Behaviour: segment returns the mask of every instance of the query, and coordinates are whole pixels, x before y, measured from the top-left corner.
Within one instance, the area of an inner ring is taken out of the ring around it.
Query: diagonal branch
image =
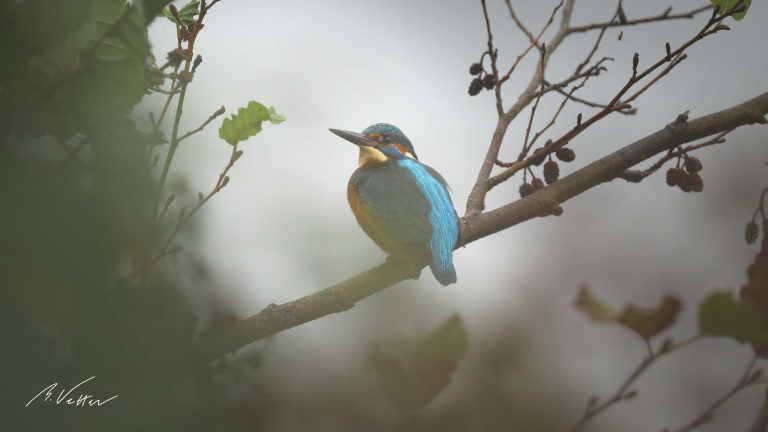
[[[564,178],[524,198],[494,210],[462,219],[461,234],[462,244],[467,244],[536,217],[561,213],[560,204],[604,182],[609,181],[629,168],[658,154],[683,144],[741,126],[754,123],[767,124],[764,115],[768,114],[768,92],[735,106],[691,121],[678,120],[654,133],[593,162]],[[202,337],[202,349],[209,359],[213,359],[263,338],[330,314],[343,311],[353,307],[355,303],[400,281],[416,276],[418,270],[393,261],[378,266],[340,283],[294,301],[279,305],[272,304],[254,316],[241,320],[221,334]]]

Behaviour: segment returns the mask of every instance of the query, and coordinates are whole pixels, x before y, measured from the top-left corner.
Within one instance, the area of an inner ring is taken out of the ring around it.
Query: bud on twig
[[[634,78],[637,74],[637,68],[639,64],[639,55],[636,51],[633,56],[633,66],[632,64],[633,72],[633,76]]]
[[[183,24],[179,14],[178,10],[175,5],[171,4],[168,7],[170,12],[178,24],[183,26]]]
[[[665,61],[669,62],[670,60],[671,62],[671,48],[669,43],[667,42],[665,46],[666,52],[666,56]]]

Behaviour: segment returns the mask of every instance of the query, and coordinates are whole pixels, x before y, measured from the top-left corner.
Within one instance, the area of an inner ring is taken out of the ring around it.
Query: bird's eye
[[[391,137],[385,135],[380,138],[380,139],[383,143],[387,144],[391,142]]]

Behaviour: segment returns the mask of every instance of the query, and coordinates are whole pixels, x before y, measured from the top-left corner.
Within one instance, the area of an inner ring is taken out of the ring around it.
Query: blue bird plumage
[[[412,143],[398,128],[385,122],[367,127],[362,134],[331,129],[335,133],[360,146],[360,164],[350,179],[348,187],[348,200],[358,222],[365,232],[382,249],[397,258],[429,258],[430,267],[437,280],[444,285],[456,282],[456,275],[452,260],[452,252],[457,241],[459,232],[458,217],[450,199],[447,183],[438,172],[417,160]]]

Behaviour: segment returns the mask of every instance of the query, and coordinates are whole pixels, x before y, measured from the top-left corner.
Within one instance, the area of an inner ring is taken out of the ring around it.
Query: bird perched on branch
[[[330,131],[358,146],[359,150],[358,168],[353,173],[348,184],[348,201],[358,223],[369,237],[393,259],[419,263],[427,261],[435,277],[443,286],[456,282],[456,275],[452,260],[452,253],[459,235],[458,217],[450,198],[447,184],[441,175],[430,167],[419,162],[411,142],[398,128],[390,124],[378,123],[367,128],[361,133],[332,129]]]

